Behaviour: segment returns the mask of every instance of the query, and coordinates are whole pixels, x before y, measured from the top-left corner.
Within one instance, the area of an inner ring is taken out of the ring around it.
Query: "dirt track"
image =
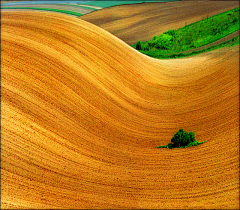
[[[186,25],[214,15],[240,6],[238,1],[175,1],[177,2],[157,3],[150,3],[127,5],[123,5],[107,8],[84,15],[78,18],[92,23],[108,31],[129,44],[135,44],[138,40],[145,41],[152,39],[155,35],[159,35],[165,31],[182,27]]]
[[[1,155],[1,200],[2,208],[38,209],[45,208],[71,209],[76,208],[114,208],[201,209],[239,209],[239,47],[226,48],[183,59],[171,60],[156,60],[141,54],[109,33],[85,21],[64,15],[33,11],[35,12],[2,12],[1,35],[2,106]],[[205,144],[184,149],[155,149],[154,146],[165,145],[179,128],[195,132],[198,141],[208,140]]]

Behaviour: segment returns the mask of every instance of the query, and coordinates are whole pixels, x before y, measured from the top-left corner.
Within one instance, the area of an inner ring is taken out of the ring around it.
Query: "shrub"
[[[143,45],[141,41],[138,41],[136,45],[136,49],[138,50],[142,50],[143,49]]]
[[[197,141],[195,139],[195,133],[190,131],[189,133],[190,141],[191,142]]]
[[[160,49],[165,49],[165,50],[170,48],[172,41],[173,38],[172,35],[167,34],[163,34],[159,36],[157,45],[156,47]]]
[[[179,147],[184,146],[184,147],[191,143],[196,141],[195,138],[195,133],[193,132],[184,132],[184,130],[183,129],[179,129],[179,130],[174,136],[171,140],[171,141],[175,146],[179,148]]]
[[[163,34],[167,34],[173,37],[175,36],[175,32],[177,31],[173,30],[168,30],[168,31],[163,33]]]
[[[168,145],[156,147],[159,148],[170,148],[168,149],[177,148],[184,148],[192,146],[196,146],[205,142],[207,141],[201,142],[196,141],[195,137],[195,133],[193,132],[189,132],[189,133],[184,131],[183,129],[179,129],[177,133],[175,133],[175,134],[171,140],[171,144],[170,142]]]
[[[237,23],[238,21],[239,20],[235,17],[232,22],[233,22],[233,24]]]
[[[149,51],[150,49],[149,43],[146,43],[144,46],[144,50]]]

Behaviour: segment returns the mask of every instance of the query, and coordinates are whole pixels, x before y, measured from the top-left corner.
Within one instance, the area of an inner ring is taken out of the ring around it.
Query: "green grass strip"
[[[188,53],[182,53],[167,55],[160,55],[155,52],[148,52],[144,51],[144,52],[140,50],[140,52],[141,52],[151,57],[157,58],[160,59],[167,59],[180,58],[187,57],[195,55],[206,52],[214,50],[225,47],[229,47],[239,45],[239,36],[237,36],[229,40],[224,42],[217,45],[212,46],[205,49],[199,50],[200,51],[195,51]]]
[[[64,10],[54,9],[49,8],[45,8],[29,7],[1,7],[1,9],[26,9],[39,10],[52,11],[62,13],[69,14],[77,16],[82,16],[83,14],[76,12]]]
[[[175,56],[175,55],[185,51],[197,49],[203,46],[207,45],[223,38],[239,30],[239,12],[240,10],[239,7],[234,9],[218,14],[209,18],[204,19],[185,26],[176,30],[170,30],[164,33],[159,36],[154,36],[151,40],[144,42],[139,41],[135,44],[130,46],[136,49],[143,53],[152,57],[158,58],[159,57],[166,58],[170,56]],[[196,53],[195,51],[191,53]]]
[[[89,6],[89,7],[79,5],[69,4],[64,4],[60,3],[62,4],[57,4],[60,5],[73,6],[87,9],[96,11],[100,9],[93,8]]]

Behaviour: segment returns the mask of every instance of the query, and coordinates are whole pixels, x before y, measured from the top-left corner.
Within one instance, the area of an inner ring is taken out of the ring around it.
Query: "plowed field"
[[[114,36],[102,29],[85,21],[65,15],[36,12],[1,12],[1,81],[2,89],[1,106],[2,118],[1,141],[1,208],[39,209],[46,208],[70,209],[79,208],[129,208],[212,209],[239,209],[239,47],[224,48],[188,58],[173,60],[157,60],[141,54]],[[184,149],[157,149],[153,146],[165,145],[169,143],[171,138],[179,128],[195,132],[197,141],[208,141],[201,145]]]
[[[21,10],[22,7],[26,12],[26,8],[31,9],[31,8],[36,9],[47,9],[60,10],[72,12],[77,13],[81,13],[78,16],[81,14],[86,14],[91,12],[94,11],[92,8],[88,7],[84,7],[68,4],[70,5],[64,4],[65,5],[57,4],[31,4],[27,5],[28,4],[24,5],[14,5],[4,6],[3,4],[1,9],[3,12],[6,7],[9,11],[9,9],[14,8],[11,10],[17,10],[15,9]],[[71,14],[71,15],[76,16],[76,15]]]
[[[175,1],[177,2],[154,3],[135,4],[129,5],[123,5],[107,8],[78,17],[81,19],[92,23],[108,31],[129,44],[136,44],[138,40],[145,41],[152,39],[155,35],[159,35],[168,30],[181,28],[188,24],[198,21],[225,11],[239,7],[239,1]]]

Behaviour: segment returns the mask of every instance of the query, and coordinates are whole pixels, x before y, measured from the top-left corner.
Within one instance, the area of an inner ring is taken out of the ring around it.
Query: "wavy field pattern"
[[[135,44],[139,41],[146,41],[152,39],[155,35],[159,36],[164,32],[171,29],[177,29],[183,27],[188,24],[190,24],[223,12],[239,7],[239,1],[174,1],[176,2],[152,3],[126,5],[122,5],[103,9],[78,17],[81,19],[92,23],[108,31],[128,44]]]
[[[173,60],[156,60],[141,54],[119,39],[102,29],[82,20],[60,14],[40,12],[2,12],[1,23],[2,114],[1,167],[1,208],[40,208],[72,209],[77,208],[168,208],[175,209],[230,208],[239,209],[239,46],[214,51],[189,58]],[[166,145],[179,128],[195,132],[197,141],[208,141],[201,145],[184,149],[157,149],[153,146]]]
[[[10,5],[1,5],[1,10],[4,11],[5,9],[10,10],[8,9],[15,10],[38,10],[42,10],[54,12],[58,12],[74,16],[80,16],[84,14],[91,13],[91,12],[97,10],[94,8],[79,5],[69,4],[57,4],[57,1],[56,4],[36,4]]]

